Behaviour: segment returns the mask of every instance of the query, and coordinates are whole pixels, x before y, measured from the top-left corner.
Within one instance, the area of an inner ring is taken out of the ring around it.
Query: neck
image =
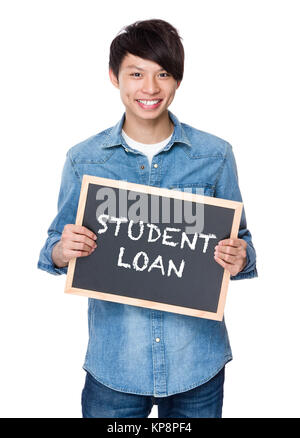
[[[151,144],[158,143],[169,137],[173,133],[174,126],[168,115],[168,111],[165,111],[159,118],[155,119],[145,119],[137,118],[133,113],[126,112],[125,119],[123,126],[123,129],[128,136],[134,140],[141,143],[147,144]]]

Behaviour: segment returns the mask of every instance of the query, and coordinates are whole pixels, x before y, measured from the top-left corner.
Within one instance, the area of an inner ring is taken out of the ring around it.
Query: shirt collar
[[[168,110],[168,114],[174,125],[174,128],[172,136],[169,142],[163,150],[167,150],[176,142],[183,143],[191,147],[192,147],[191,143],[188,138],[182,125],[176,116],[172,112]],[[125,119],[125,111],[119,121],[110,131],[103,145],[104,148],[109,148],[115,146],[121,145],[127,147],[124,139],[122,135],[122,129]]]

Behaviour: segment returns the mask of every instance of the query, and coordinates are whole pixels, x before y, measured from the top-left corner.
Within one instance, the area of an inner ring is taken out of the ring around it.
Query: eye
[[[137,72],[133,72],[135,73],[131,73],[130,76],[137,77],[141,77],[136,75],[141,75],[141,73]]]
[[[170,74],[163,72],[165,73],[160,73],[160,75],[166,75],[162,77],[169,77],[170,75]]]

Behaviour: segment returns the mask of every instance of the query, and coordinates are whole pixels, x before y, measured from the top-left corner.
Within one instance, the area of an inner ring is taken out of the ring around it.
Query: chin
[[[159,117],[167,111],[167,108],[163,108],[165,109],[161,109],[158,111],[152,110],[154,111],[148,110],[150,111],[142,111],[144,110],[139,111],[135,111],[133,112],[137,117],[145,119],[155,119]]]

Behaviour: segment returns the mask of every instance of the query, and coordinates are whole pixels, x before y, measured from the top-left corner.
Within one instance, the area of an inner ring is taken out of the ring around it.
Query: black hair
[[[118,80],[120,66],[125,56],[129,53],[142,58],[150,60],[158,64],[173,76],[176,81],[181,81],[183,77],[184,65],[184,49],[178,31],[169,23],[160,19],[149,19],[151,20],[137,21],[130,25],[123,27],[122,29],[112,42],[110,48],[109,65]]]

